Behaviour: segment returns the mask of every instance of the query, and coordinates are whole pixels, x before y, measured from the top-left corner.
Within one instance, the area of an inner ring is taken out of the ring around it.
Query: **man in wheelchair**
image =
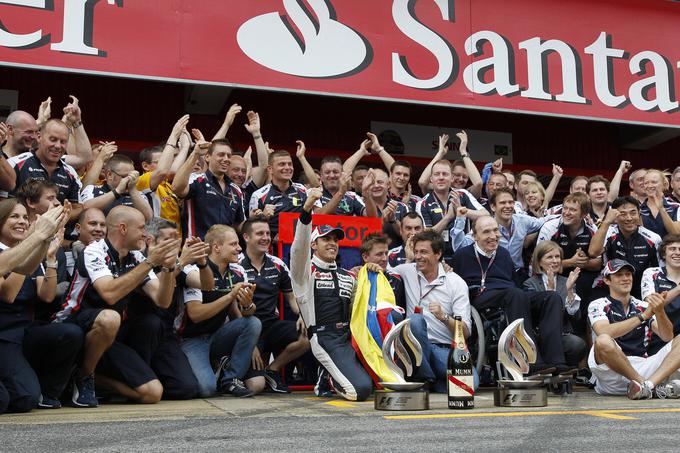
[[[478,218],[473,227],[473,243],[456,251],[454,258],[454,270],[468,285],[470,292],[470,302],[480,313],[490,307],[497,307],[503,311],[509,323],[520,318],[524,318],[525,328],[538,347],[537,362],[530,367],[529,374],[536,374],[550,370],[559,373],[571,368],[566,365],[561,337],[563,308],[561,298],[554,292],[526,292],[516,287],[514,279],[514,264],[509,252],[499,245],[500,232],[497,221],[489,215]],[[538,328],[538,336],[533,326]]]

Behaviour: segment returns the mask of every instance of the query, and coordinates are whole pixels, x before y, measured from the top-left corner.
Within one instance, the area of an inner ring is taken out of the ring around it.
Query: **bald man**
[[[180,243],[178,239],[169,238],[149,248],[148,258],[140,252],[145,246],[145,218],[137,209],[125,206],[117,206],[110,211],[106,219],[107,237],[90,243],[79,255],[76,269],[63,310],[57,314],[57,321],[75,322],[87,333],[82,362],[76,373],[72,403],[81,407],[94,407],[98,405],[94,388],[94,372],[97,371],[97,384],[136,402],[145,403],[155,403],[161,399],[163,387],[150,367],[134,350],[122,342],[119,334],[122,316],[135,291],[142,291],[159,307],[166,308],[171,304],[174,287],[174,270]],[[154,267],[160,271],[157,278]]]
[[[20,110],[16,110],[7,117],[6,122],[8,131],[5,145],[1,148],[6,157],[14,157],[23,153],[28,152],[37,147],[37,143],[39,131],[36,119],[30,113]]]

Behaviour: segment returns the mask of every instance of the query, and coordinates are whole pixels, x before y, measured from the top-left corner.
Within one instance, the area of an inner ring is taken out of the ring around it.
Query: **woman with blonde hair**
[[[669,233],[680,234],[680,204],[671,202],[665,198],[664,194],[669,188],[668,174],[658,169],[649,169],[644,176],[644,190],[647,198],[640,204],[640,214],[644,227],[656,233],[663,238]]]
[[[575,285],[581,269],[576,267],[567,277],[560,275],[562,271],[563,250],[557,243],[550,241],[542,241],[536,247],[533,254],[533,276],[524,282],[524,289],[528,291],[554,291],[561,297],[565,309],[562,340],[565,356],[565,360],[568,365],[575,366],[585,357],[588,350],[586,342],[581,338],[573,334],[571,322],[579,319],[581,315],[580,310],[581,299],[575,292]]]

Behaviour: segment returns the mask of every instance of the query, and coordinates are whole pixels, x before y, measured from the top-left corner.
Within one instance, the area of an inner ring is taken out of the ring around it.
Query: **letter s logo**
[[[328,0],[307,0],[312,12],[306,9],[303,2],[295,0],[282,0],[288,16],[281,16],[275,12],[267,13],[253,18],[244,23],[237,32],[237,41],[242,51],[250,58],[259,64],[275,71],[298,76],[314,78],[329,78],[347,76],[360,71],[368,65],[372,58],[372,51],[367,41],[360,35],[349,27],[337,21],[332,6]],[[300,32],[300,37],[294,28],[293,23]]]

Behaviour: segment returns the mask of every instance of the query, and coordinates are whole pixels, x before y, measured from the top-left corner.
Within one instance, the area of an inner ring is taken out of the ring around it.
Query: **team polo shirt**
[[[652,293],[660,293],[674,289],[677,285],[674,281],[670,280],[667,276],[665,267],[653,267],[645,270],[642,277],[641,290],[642,299],[644,300]],[[680,334],[680,297],[676,297],[667,304],[664,309],[673,326],[673,332],[674,336]],[[652,339],[648,354],[653,355],[667,343],[662,340],[654,333]]]
[[[404,246],[399,246],[394,248],[393,248],[388,251],[388,263],[389,267],[395,267],[398,265],[406,263],[406,259],[405,250]]]
[[[275,206],[274,214],[269,220],[271,235],[274,238],[278,233],[279,226],[278,219],[280,212],[301,212],[304,204],[307,198],[307,193],[304,185],[297,183],[291,182],[286,190],[282,190],[273,183],[268,184],[257,190],[251,195],[249,206],[249,212],[257,209],[264,210],[266,204],[271,204]]]
[[[172,190],[172,184],[165,178],[157,187],[153,192],[150,187],[150,178],[153,172],[146,172],[139,177],[137,184],[137,190],[144,194],[149,198],[155,217],[160,217],[173,222],[179,225],[181,223],[180,212],[180,200]]]
[[[597,228],[599,228],[611,206],[611,205],[612,204],[608,203],[604,214],[603,217],[599,217],[593,210],[591,204],[591,209],[589,213],[591,219]]]
[[[262,267],[259,272],[252,264],[250,258],[245,252],[240,258],[239,263],[245,271],[248,282],[256,284],[256,289],[254,295],[253,301],[256,305],[256,309],[255,316],[259,318],[263,323],[273,321],[279,319],[279,309],[278,311],[280,293],[288,293],[292,292],[292,287],[289,269],[282,260],[269,254],[265,254]]]
[[[365,204],[362,198],[352,191],[347,191],[340,201],[333,214],[337,215],[356,216],[360,216],[364,215],[365,209]],[[324,186],[322,196],[317,202],[317,206],[320,207],[325,206],[334,197]]]
[[[576,235],[572,238],[569,232],[569,228],[563,224],[562,219],[559,217],[548,220],[541,228],[538,237],[538,243],[548,240],[555,242],[563,249],[563,254],[564,258],[572,258],[579,248],[588,255],[588,250],[592,238],[597,231],[595,227],[588,224],[583,220],[581,220],[580,226]],[[563,275],[567,276],[571,269],[564,269]]]
[[[588,310],[588,315],[591,326],[600,320],[605,320],[612,324],[636,317],[640,314],[644,312],[648,305],[647,303],[643,301],[631,296],[628,306],[628,311],[626,312],[622,303],[609,296],[592,301],[589,305]],[[634,356],[647,357],[648,353],[647,349],[650,343],[652,336],[652,324],[655,319],[654,315],[644,323],[639,325],[625,335],[614,338],[626,356]],[[597,336],[593,330],[593,341]]]
[[[229,264],[224,274],[221,274],[218,265],[208,259],[208,265],[212,271],[215,285],[213,290],[209,291],[201,291],[200,297],[193,297],[185,292],[184,304],[195,303],[211,303],[220,298],[230,293],[234,285],[240,282],[248,282],[245,270],[239,264],[233,263]],[[205,335],[211,335],[227,322],[229,305],[210,318],[197,323],[193,322],[186,311],[186,305],[181,320],[181,322],[175,322],[177,333],[183,337],[187,338]],[[232,303],[239,303],[236,300]]]
[[[56,168],[51,175],[33,152],[25,152],[9,159],[8,161],[15,171],[16,175],[16,187],[17,189],[25,182],[32,179],[41,180],[49,180],[55,183],[58,187],[57,199],[63,204],[66,199],[73,203],[81,203],[81,197],[80,193],[82,186],[80,179],[75,169],[64,162],[63,158],[59,160]]]
[[[217,224],[236,226],[240,225],[245,219],[243,195],[241,189],[225,175],[224,177],[225,187],[223,191],[216,176],[208,170],[204,173],[190,175],[189,184],[189,190],[185,198],[184,210],[182,216],[182,231],[185,237],[192,236],[203,239],[211,226]]]
[[[423,197],[416,207],[416,212],[420,215],[423,220],[425,228],[431,228],[440,222],[443,218],[448,208],[448,200],[443,204],[438,198],[432,190],[428,194]],[[460,197],[460,205],[470,210],[479,210],[484,209],[480,203],[466,190],[462,189],[451,189],[451,192],[456,191]],[[453,256],[452,243],[449,236],[449,231],[454,225],[455,218],[442,231],[442,237],[445,242],[444,256],[449,262]]]
[[[82,202],[84,203],[95,198],[111,192],[111,188],[105,183],[99,186],[91,185],[86,186],[82,191],[81,196]],[[121,197],[113,201],[102,210],[105,215],[108,215],[110,210],[117,206],[126,206],[133,207],[133,202],[131,197],[129,194],[123,195],[121,193]]]
[[[643,271],[650,267],[655,267],[659,266],[660,259],[658,255],[658,248],[661,242],[661,238],[655,233],[643,227],[638,227],[637,231],[633,233],[627,241],[619,231],[618,227],[615,223],[608,228],[603,255],[603,263],[605,267],[608,261],[615,259],[623,259],[635,267],[635,274],[631,294],[636,297],[641,297],[641,282]],[[594,286],[604,287],[603,274],[601,273],[595,281]]]
[[[33,274],[25,277],[23,284],[15,298],[13,303],[8,303],[0,302],[0,341],[5,341],[19,344],[22,342],[25,328],[29,326],[35,319],[35,311],[38,304],[46,304],[38,299],[37,292],[36,278],[44,276],[44,269],[41,263]],[[0,252],[7,250],[9,247],[0,242]]]
[[[644,227],[656,233],[662,238],[668,234],[668,232],[664,226],[662,217],[659,211],[656,217],[652,216],[651,211],[647,203],[647,199],[644,202],[640,204],[640,215],[642,219]],[[673,221],[680,221],[680,204],[668,201],[665,197],[663,200],[663,208],[668,214]]]
[[[414,212],[416,208],[416,205],[420,202],[421,198],[415,195],[411,194],[408,201],[407,206],[408,210]],[[387,197],[388,201],[395,201],[403,203],[403,195],[405,194],[400,195],[396,195],[389,191],[388,192]]]
[[[99,279],[105,277],[119,278],[129,272],[146,259],[140,251],[130,251],[122,260],[118,253],[106,238],[93,242],[80,252],[72,281],[61,310],[56,316],[56,321],[63,321],[80,309],[94,308],[101,309],[105,308],[114,310],[124,315],[129,302],[136,297],[141,297],[133,291],[122,298],[111,306],[102,298],[94,287],[94,282]],[[158,279],[151,269],[137,288],[140,289],[152,280]]]

